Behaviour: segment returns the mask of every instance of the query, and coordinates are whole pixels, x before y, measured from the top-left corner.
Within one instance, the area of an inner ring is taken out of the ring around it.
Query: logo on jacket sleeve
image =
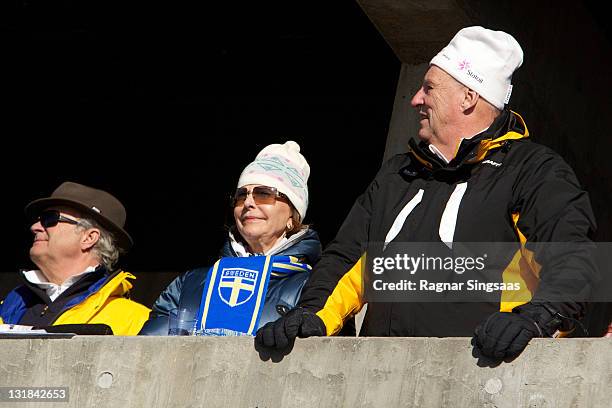
[[[499,167],[503,164],[501,163],[490,160],[485,160],[481,162],[483,163],[481,164],[487,164],[491,165],[495,167]]]
[[[254,292],[259,271],[240,268],[225,268],[222,270],[218,290],[219,296],[223,302],[232,307],[234,307],[248,302]]]

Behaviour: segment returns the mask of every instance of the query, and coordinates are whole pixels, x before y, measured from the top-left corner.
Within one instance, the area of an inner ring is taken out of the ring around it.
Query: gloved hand
[[[523,351],[531,339],[535,337],[551,337],[562,324],[558,314],[550,305],[528,303],[513,309],[512,313],[506,312],[495,312],[476,328],[473,341],[474,347],[480,350],[484,356],[501,359],[515,357]]]
[[[326,336],[326,328],[322,320],[315,314],[301,307],[296,307],[277,320],[266,324],[257,331],[255,341],[258,345],[269,348],[276,348],[281,349],[287,347],[297,337]]]

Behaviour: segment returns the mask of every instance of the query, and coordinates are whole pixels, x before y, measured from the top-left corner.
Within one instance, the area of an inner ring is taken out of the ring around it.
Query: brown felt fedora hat
[[[25,207],[26,216],[33,219],[43,210],[52,206],[66,206],[74,209],[82,213],[85,218],[92,218],[111,233],[115,238],[119,247],[127,251],[132,246],[133,241],[129,234],[123,229],[126,218],[126,210],[119,200],[112,195],[102,190],[95,189],[84,185],[72,182],[64,182],[57,188],[53,192],[50,197],[38,199],[31,202]]]

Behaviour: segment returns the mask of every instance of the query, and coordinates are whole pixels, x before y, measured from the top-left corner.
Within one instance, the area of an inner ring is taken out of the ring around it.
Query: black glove
[[[326,336],[326,328],[322,320],[315,314],[301,307],[298,307],[293,309],[276,321],[268,323],[259,329],[256,334],[255,342],[264,347],[281,349],[287,347],[297,337]]]
[[[559,314],[549,304],[538,304],[528,303],[513,309],[513,313],[503,312],[497,312],[491,315],[475,329],[474,344],[484,356],[501,359],[515,357],[523,351],[531,339],[535,337],[551,337],[562,324]]]

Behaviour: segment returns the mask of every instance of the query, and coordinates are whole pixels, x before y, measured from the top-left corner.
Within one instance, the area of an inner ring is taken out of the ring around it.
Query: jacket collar
[[[421,166],[423,171],[434,172],[438,170],[455,171],[465,165],[480,163],[491,152],[514,140],[524,139],[529,137],[529,133],[526,125],[523,119],[518,113],[508,110],[504,110],[488,129],[469,139],[463,139],[458,146],[456,156],[447,164],[433,153],[430,150],[427,143],[421,142],[417,143],[413,138],[409,142],[409,148],[408,152]]]
[[[317,233],[313,230],[309,228],[304,228],[303,230],[293,235],[282,244],[266,255],[280,255],[295,256],[303,260],[304,262],[312,265],[321,257],[321,244]],[[222,248],[221,253],[221,257],[229,257],[252,256],[244,247],[240,242],[236,240],[231,230],[228,234],[228,238]]]
[[[84,275],[94,272],[98,269],[92,265],[80,273],[69,277],[65,281],[60,284],[51,283],[40,270],[21,271],[24,279],[33,285],[45,291],[50,300],[53,301],[72,286],[83,278]]]
[[[96,287],[92,287],[90,293],[86,299],[77,304],[72,306],[69,310],[59,316],[57,320],[54,324],[62,324],[71,321],[89,321],[105,304],[110,297],[121,297],[128,298],[129,292],[133,286],[129,280],[137,278],[130,273],[122,271],[117,271],[110,276]]]
[[[101,280],[105,280],[109,275],[103,265],[99,265],[95,268],[88,268],[83,272],[68,279],[60,285],[56,285],[47,281],[43,274],[38,270],[21,270],[20,277],[24,285],[36,296],[48,304],[54,301],[60,296],[70,296],[76,293],[87,291],[93,285]]]
[[[54,324],[61,324],[77,315],[77,320],[71,321],[87,321],[102,308],[109,297],[126,297],[132,285],[127,279],[135,279],[134,275],[122,271],[118,271],[109,276],[104,273],[105,268],[99,268],[102,276],[85,290],[82,295],[72,299],[63,307],[66,311],[61,314]],[[26,281],[24,285],[19,286],[8,294],[0,308],[1,314],[0,318],[6,323],[17,324],[36,295],[46,296],[45,291]],[[70,290],[93,277],[97,274],[88,274],[81,278]],[[35,291],[40,292],[35,295]]]

